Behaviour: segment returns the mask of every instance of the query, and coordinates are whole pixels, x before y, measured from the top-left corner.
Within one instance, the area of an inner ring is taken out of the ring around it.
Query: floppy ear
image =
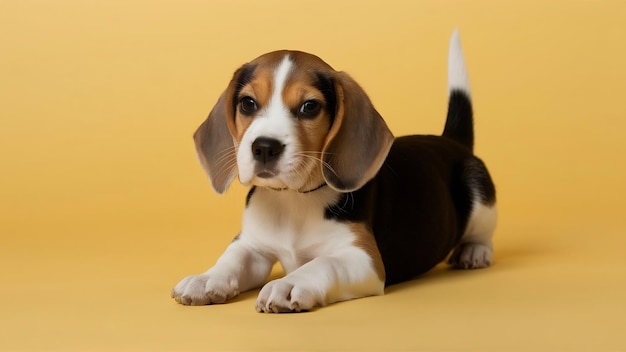
[[[334,189],[345,192],[353,191],[360,188],[375,176],[382,165],[394,141],[394,137],[362,88],[349,76],[343,72],[337,72],[335,76],[336,80],[335,84],[338,104],[337,111],[333,124],[325,142],[322,157],[324,162],[323,173],[326,182]]]
[[[232,136],[229,129],[228,122],[233,120],[231,104],[232,100],[231,93],[231,89],[227,89],[219,98],[216,104],[205,121],[201,124],[194,134],[194,140],[197,154],[202,166],[209,177],[213,187],[217,193],[223,193],[228,187],[237,174],[236,159],[236,153]]]

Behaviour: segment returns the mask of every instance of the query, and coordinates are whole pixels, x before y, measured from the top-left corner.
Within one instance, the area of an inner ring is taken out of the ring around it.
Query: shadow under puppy
[[[473,155],[473,123],[468,79],[457,31],[451,37],[449,57],[449,111],[442,136],[420,135],[395,138],[361,87],[345,73],[336,71],[316,56],[298,51],[278,51],[265,54],[238,69],[207,119],[196,132],[194,137],[199,158],[217,193],[223,193],[237,175],[242,184],[252,186],[247,198],[241,231],[212,268],[202,274],[186,277],[171,292],[177,302],[187,305],[222,303],[242,292],[262,286],[267,279],[274,264],[279,261],[287,275],[263,285],[256,302],[256,309],[261,312],[296,312],[335,302],[384,293],[384,286],[410,279],[431,269],[450,254],[449,263],[455,267],[468,269],[488,267],[492,260],[492,237],[496,223],[495,189],[484,163]]]

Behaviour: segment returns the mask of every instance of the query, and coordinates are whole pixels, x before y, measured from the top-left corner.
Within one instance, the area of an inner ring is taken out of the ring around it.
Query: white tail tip
[[[448,64],[448,88],[450,93],[454,90],[460,90],[465,92],[469,97],[470,93],[470,89],[468,75],[461,45],[459,33],[458,29],[455,29],[450,40]]]

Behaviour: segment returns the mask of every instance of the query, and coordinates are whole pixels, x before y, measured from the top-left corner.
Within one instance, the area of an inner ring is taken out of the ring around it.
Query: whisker
[[[339,176],[329,163],[318,157],[316,157],[312,155],[307,154],[305,154],[309,152],[296,152],[295,155],[312,159],[321,163],[323,167],[332,172],[335,176],[339,177]],[[316,153],[323,154],[320,152],[314,152]]]
[[[225,162],[230,161],[235,158],[235,154],[231,152],[227,152],[229,153],[224,153],[219,157],[218,157],[216,161],[215,160],[216,165]]]
[[[220,164],[224,159],[231,159],[234,155],[233,150],[234,152],[234,148],[232,147],[228,148],[227,148],[216,153],[217,158],[215,161],[216,164]]]
[[[305,174],[304,173],[305,165],[301,163],[299,165],[294,168],[294,173],[297,179],[297,182],[304,185],[305,183],[306,185],[306,180],[307,178]]]
[[[219,173],[233,169],[236,167],[236,148],[237,147],[233,146],[222,150],[217,153],[218,157],[215,162],[216,173]]]

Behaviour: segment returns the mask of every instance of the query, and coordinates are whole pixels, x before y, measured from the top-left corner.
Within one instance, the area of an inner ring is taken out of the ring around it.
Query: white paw
[[[216,303],[223,303],[227,300],[239,294],[238,290],[238,286],[236,282],[225,277],[216,276],[209,274],[202,274],[189,276],[180,281],[172,291],[171,296],[179,303],[186,305],[204,305]]]
[[[292,312],[299,312],[309,310],[318,305],[323,305],[323,303],[314,289],[308,288],[301,284],[293,283],[284,278],[269,282],[262,288],[258,296],[255,309],[259,312],[271,313]]]
[[[469,242],[467,243],[462,243],[455,249],[448,262],[450,264],[455,268],[460,269],[476,269],[489,267],[492,263],[492,258],[493,252],[491,246],[481,243],[473,243]]]

